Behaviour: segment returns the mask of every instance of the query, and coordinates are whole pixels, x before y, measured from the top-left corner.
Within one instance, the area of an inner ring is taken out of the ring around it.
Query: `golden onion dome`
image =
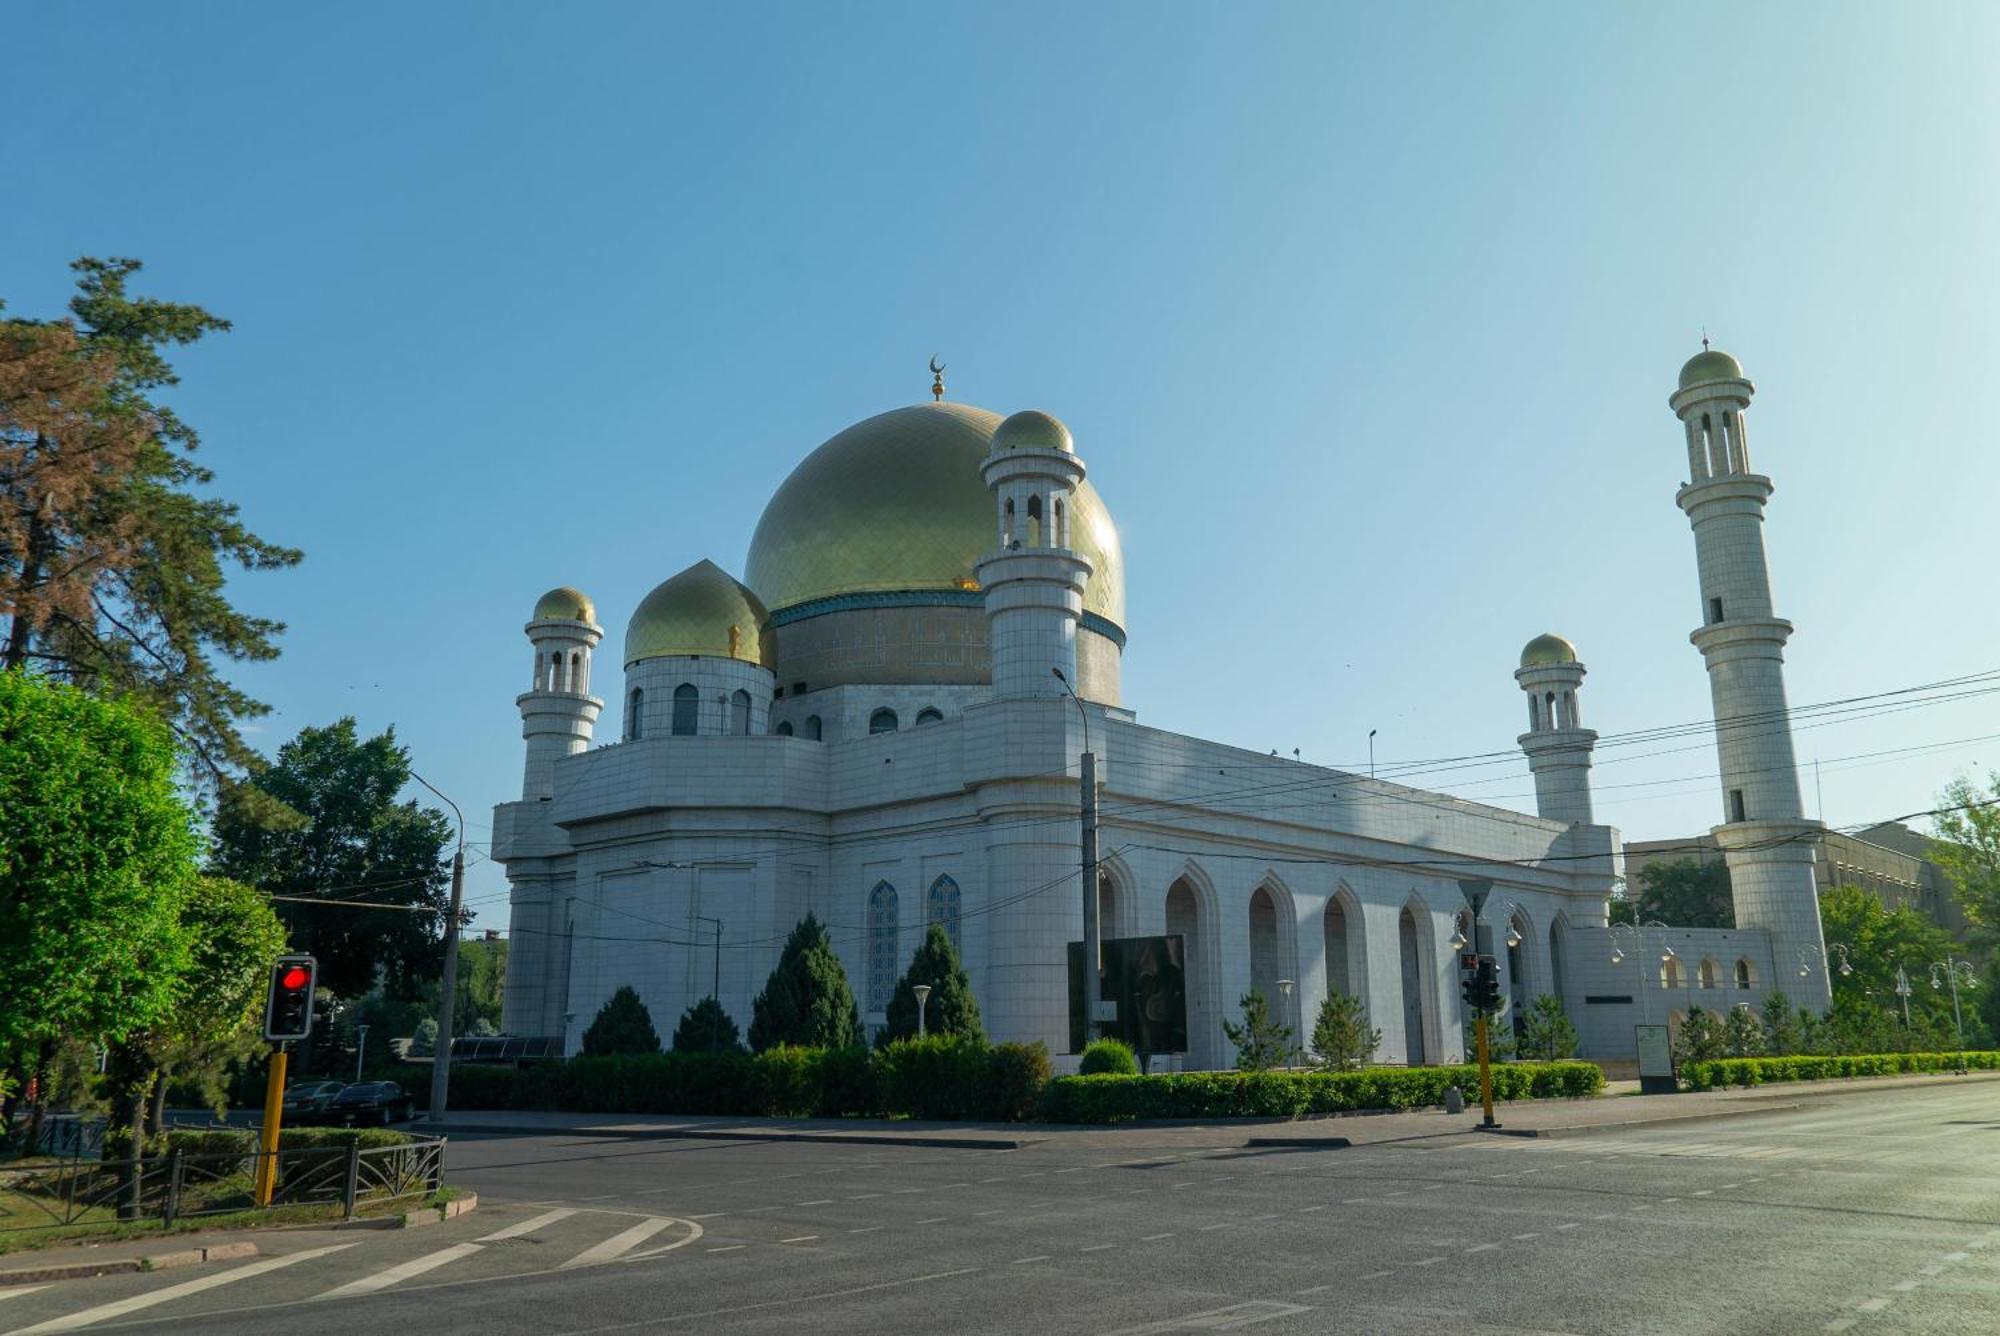
[[[627,627],[624,649],[625,665],[649,658],[688,655],[728,657],[769,668],[774,660],[774,642],[767,628],[768,614],[757,596],[711,561],[703,559],[659,585],[640,602]]]
[[[533,620],[567,620],[595,624],[594,603],[586,594],[572,587],[562,586],[551,590],[540,597],[535,606]]]
[[[1037,410],[1024,410],[1012,414],[1003,421],[994,433],[992,447],[994,451],[1014,449],[1050,449],[1074,453],[1073,439],[1067,426],[1053,415]]]
[[[1525,646],[1520,659],[1520,668],[1528,668],[1574,664],[1580,661],[1573,643],[1562,637],[1549,632],[1536,637]]]
[[[1745,380],[1741,366],[1734,357],[1720,350],[1705,347],[1703,351],[1687,361],[1680,372],[1678,386],[1683,390],[1700,383],[1718,380]]]
[[[754,533],[746,564],[746,581],[773,611],[834,596],[885,592],[975,589],[973,564],[996,543],[997,513],[980,468],[1002,423],[1001,416],[977,407],[941,401],[897,409],[859,422],[829,439],[798,465],[770,500]],[[1084,609],[1124,627],[1124,575],[1118,534],[1103,502],[1087,480],[1079,486],[1071,518],[1075,546],[1093,565],[1084,597]]]

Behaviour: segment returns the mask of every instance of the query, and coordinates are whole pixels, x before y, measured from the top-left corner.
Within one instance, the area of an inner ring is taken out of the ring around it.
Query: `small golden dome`
[[[1074,453],[1073,439],[1067,426],[1053,415],[1037,410],[1022,410],[1007,417],[993,434],[992,448],[996,451],[1015,449],[1050,449]]]
[[[586,594],[572,587],[562,586],[548,591],[536,602],[533,620],[568,620],[594,624],[595,619],[594,603]]]
[[[1525,646],[1520,659],[1521,668],[1527,668],[1573,664],[1579,661],[1576,649],[1570,641],[1552,633],[1546,633],[1536,637]]]
[[[1720,350],[1705,347],[1701,353],[1697,354],[1684,364],[1679,377],[1679,388],[1685,390],[1696,384],[1718,380],[1745,380],[1741,366],[1734,357]]]
[[[775,647],[764,605],[752,592],[711,561],[703,559],[658,586],[642,600],[628,624],[624,648],[625,665],[649,658],[690,655],[733,658],[769,668],[775,660]]]

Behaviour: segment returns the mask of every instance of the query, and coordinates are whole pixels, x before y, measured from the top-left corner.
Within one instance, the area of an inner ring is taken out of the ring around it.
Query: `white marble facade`
[[[1458,1060],[1463,1020],[1453,939],[1465,909],[1459,878],[1491,879],[1487,910],[1506,991],[1519,1008],[1543,992],[1562,997],[1592,1056],[1629,1057],[1633,1025],[1697,1006],[1756,1002],[1784,976],[1805,913],[1818,940],[1808,861],[1800,900],[1788,844],[1776,855],[1726,815],[1717,837],[1746,845],[1753,926],[1727,934],[1677,930],[1678,975],[1641,977],[1640,952],[1612,965],[1605,901],[1623,867],[1617,830],[1590,822],[1589,754],[1596,735],[1580,726],[1581,663],[1558,636],[1531,641],[1516,679],[1530,697],[1529,753],[1543,812],[1534,816],[1146,727],[1116,696],[1125,573],[1069,432],[1043,413],[996,416],[941,403],[888,413],[836,436],[786,482],[757,538],[805,501],[827,544],[783,566],[753,546],[747,586],[704,562],[654,592],[626,632],[626,674],[616,741],[589,746],[601,701],[589,694],[596,609],[576,590],[553,590],[535,607],[533,689],[520,698],[530,752],[523,798],[495,808],[494,851],[513,887],[504,1028],[513,1035],[562,1035],[569,1050],[615,987],[636,987],[665,1035],[685,1008],[713,990],[741,1027],[791,928],[809,911],[827,923],[870,1025],[931,920],[955,935],[992,1037],[1068,1048],[1065,944],[1082,936],[1078,767],[1087,742],[1098,758],[1103,933],[1108,937],[1179,933],[1187,939],[1189,1050],[1166,1065],[1225,1067],[1233,1058],[1221,1027],[1253,985],[1303,1037],[1330,988],[1362,998],[1389,1062]],[[882,477],[912,450],[957,451],[971,477],[900,518],[877,506]],[[975,647],[929,679],[882,639],[884,628]],[[1727,592],[1768,620],[1769,599],[1742,581],[1744,529],[1732,521],[1727,559],[1702,554],[1704,590],[1718,561],[1731,572]],[[1747,691],[1783,693],[1764,619]],[[815,617],[811,682],[787,659],[786,628]],[[1775,743],[1764,726],[1745,765],[1761,767]],[[1764,818],[1795,821],[1779,790]],[[1736,371],[1735,431],[1749,386]]]

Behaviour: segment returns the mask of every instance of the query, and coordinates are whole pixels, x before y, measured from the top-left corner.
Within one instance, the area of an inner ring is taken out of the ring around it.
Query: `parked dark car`
[[[324,1118],[333,1099],[345,1089],[344,1083],[336,1081],[306,1081],[293,1083],[286,1088],[283,1097],[283,1115],[286,1122],[300,1124],[318,1121]]]
[[[414,1098],[394,1082],[367,1082],[347,1086],[334,1096],[325,1113],[329,1121],[346,1124],[377,1123],[385,1126],[393,1122],[412,1119],[414,1111]]]

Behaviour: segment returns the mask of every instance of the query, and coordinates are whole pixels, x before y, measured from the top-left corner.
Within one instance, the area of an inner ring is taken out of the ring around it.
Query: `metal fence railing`
[[[168,1226],[183,1219],[257,1209],[253,1192],[258,1168],[268,1153],[253,1145],[245,1149],[197,1154],[174,1148],[136,1164],[129,1160],[70,1157],[55,1163],[0,1170],[0,1234],[101,1223],[157,1221]],[[286,1148],[270,1153],[277,1165],[271,1208],[338,1205],[344,1218],[353,1218],[361,1208],[434,1194],[442,1186],[446,1138],[414,1137],[402,1144],[364,1147],[358,1144]]]

